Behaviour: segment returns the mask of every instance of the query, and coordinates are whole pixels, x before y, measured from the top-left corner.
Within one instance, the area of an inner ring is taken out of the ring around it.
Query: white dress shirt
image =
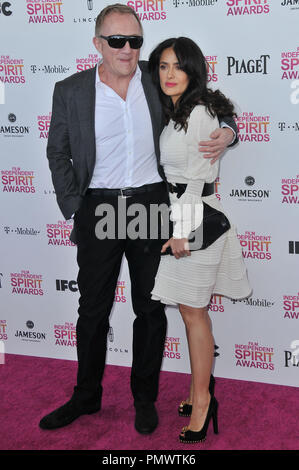
[[[136,71],[130,82],[125,101],[111,88],[101,81],[97,70],[96,78],[95,136],[96,140],[96,161],[93,175],[89,188],[115,188],[136,187],[162,181],[157,168],[157,161],[155,153],[151,119],[141,80],[141,71],[137,65]]]

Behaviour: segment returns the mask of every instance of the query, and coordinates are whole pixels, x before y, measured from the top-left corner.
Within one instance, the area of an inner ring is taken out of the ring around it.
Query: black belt
[[[188,184],[180,183],[171,183],[167,182],[169,192],[178,194],[178,198],[185,192],[187,185]],[[210,183],[206,183],[204,184],[201,196],[205,197],[214,194],[215,190],[214,182]]]
[[[138,187],[128,187],[116,189],[100,188],[89,188],[86,193],[93,196],[112,196],[129,197],[137,194],[159,190],[166,187],[164,182],[160,182],[158,183],[146,184],[142,186]]]

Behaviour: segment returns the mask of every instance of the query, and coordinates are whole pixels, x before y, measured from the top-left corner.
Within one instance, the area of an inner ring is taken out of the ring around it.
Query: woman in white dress
[[[198,142],[208,140],[211,133],[220,126],[217,116],[234,115],[233,105],[219,90],[213,91],[207,88],[207,65],[204,57],[198,46],[188,38],[181,37],[168,39],[157,46],[150,56],[149,67],[160,94],[166,119],[166,125],[160,137],[161,160],[170,189],[171,217],[173,224],[173,236],[162,246],[162,254],[170,250],[170,254],[162,255],[152,294],[153,298],[165,304],[178,306],[186,327],[192,375],[189,398],[179,405],[179,414],[183,416],[191,416],[189,425],[184,427],[179,437],[181,442],[199,442],[205,440],[210,420],[212,419],[215,433],[218,433],[217,413],[218,403],[214,395],[214,379],[211,373],[214,356],[214,341],[207,307],[214,293],[237,299],[248,297],[251,293],[250,287],[240,245],[236,235],[236,228],[231,224],[231,228],[207,248],[196,251],[190,251],[188,236],[192,230],[200,226],[202,219],[202,202],[223,212],[222,205],[211,188],[218,174],[219,162],[212,164],[198,150]]]

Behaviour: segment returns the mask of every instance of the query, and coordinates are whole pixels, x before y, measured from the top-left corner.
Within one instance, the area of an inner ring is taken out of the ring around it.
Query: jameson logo
[[[10,124],[2,125],[0,125],[0,135],[2,135],[5,137],[22,137],[25,135],[29,134],[29,126],[22,125],[18,124],[15,125],[16,120],[17,122],[17,118],[14,113],[10,113],[7,118]]]
[[[289,9],[293,10],[291,9],[295,10],[293,9],[299,9],[299,0],[282,0],[281,2],[281,6],[287,6],[292,7]]]
[[[268,199],[270,196],[270,190],[263,189],[259,189],[253,188],[255,189],[234,188],[236,189],[232,189],[231,193],[228,195],[231,197],[235,197],[239,200],[237,201],[256,202],[260,202],[265,199]],[[255,185],[255,179],[252,175],[248,176],[244,179],[244,183],[249,187],[251,187]]]
[[[274,367],[273,359],[274,351],[272,347],[259,346],[258,342],[253,342],[249,341],[248,344],[235,344],[235,350],[236,366],[241,367],[259,369],[273,371]]]
[[[46,334],[42,332],[38,332],[34,331],[33,332],[34,324],[30,319],[26,323],[27,330],[17,330],[14,336],[24,341],[39,342],[46,339]]]

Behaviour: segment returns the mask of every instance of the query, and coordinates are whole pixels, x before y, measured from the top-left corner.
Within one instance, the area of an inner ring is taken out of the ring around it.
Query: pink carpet
[[[299,450],[299,388],[217,378],[215,394],[219,403],[219,434],[214,436],[211,423],[206,442],[195,446],[180,444],[177,438],[182,426],[188,424],[188,418],[180,418],[176,410],[178,403],[188,395],[189,375],[166,372],[161,372],[160,389],[157,405],[160,422],[158,427],[152,435],[141,436],[134,430],[134,410],[129,385],[130,368],[107,365],[103,384],[104,388],[102,411],[93,415],[81,417],[67,427],[52,431],[42,431],[38,425],[40,418],[62,404],[70,398],[76,375],[77,362],[7,354],[5,358],[5,364],[0,366],[0,394],[1,400],[0,423],[0,450],[178,450]]]

